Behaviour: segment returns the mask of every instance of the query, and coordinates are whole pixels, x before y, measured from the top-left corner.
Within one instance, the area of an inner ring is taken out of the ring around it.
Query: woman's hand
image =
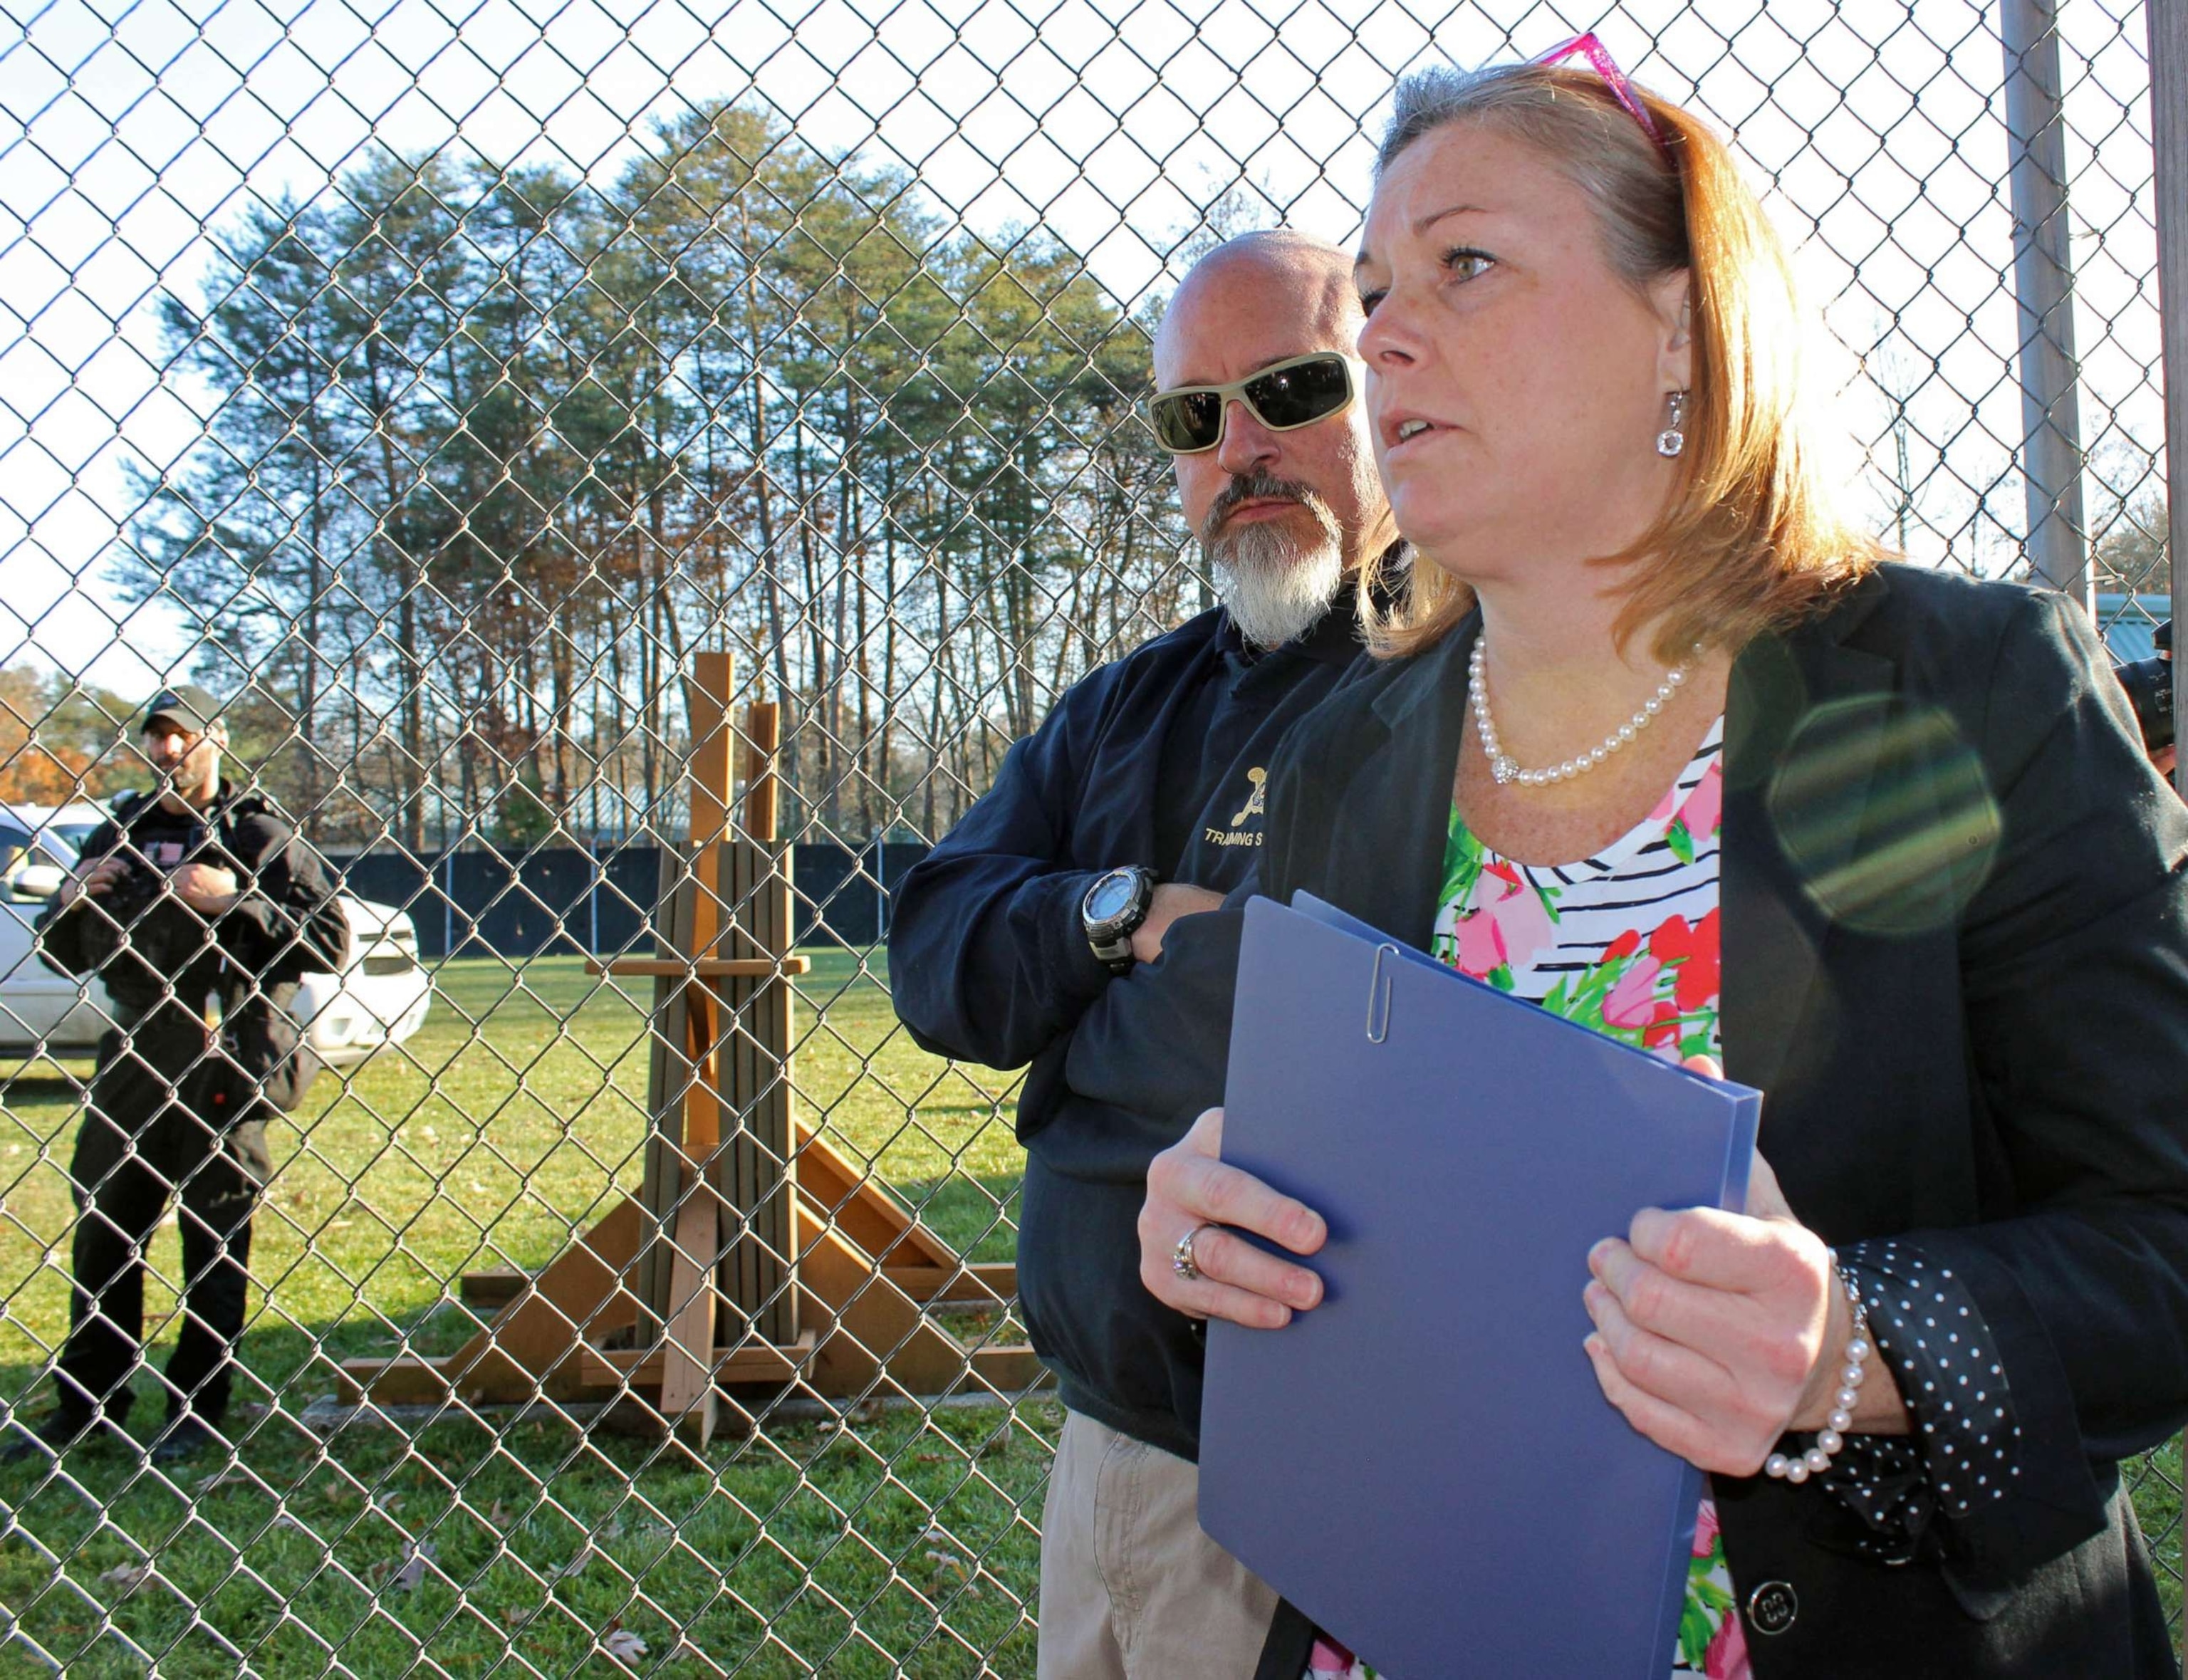
[[[1278,1260],[1233,1232],[1249,1231],[1302,1255],[1317,1252],[1326,1239],[1326,1223],[1311,1209],[1219,1159],[1224,1110],[1219,1108],[1204,1112],[1182,1140],[1153,1159],[1139,1223],[1142,1282],[1159,1301],[1193,1317],[1221,1317],[1255,1328],[1282,1328],[1294,1310],[1310,1309],[1321,1300],[1322,1282],[1311,1270]],[[1173,1259],[1179,1240],[1197,1231],[1191,1252],[1200,1277],[1187,1281],[1174,1269]]]
[[[1585,1302],[1597,1328],[1584,1343],[1605,1395],[1641,1434],[1706,1471],[1743,1476],[1756,1474],[1785,1432],[1823,1428],[1834,1407],[1852,1327],[1851,1310],[1821,1239],[1795,1219],[1768,1165],[1758,1153],[1751,1169],[1747,1211],[1644,1209],[1635,1216],[1626,1239],[1607,1238],[1591,1251]],[[1871,1359],[1853,1418],[1858,1432],[1905,1433],[1906,1413],[1885,1361]],[[1697,1057],[1689,1066],[1720,1078],[1715,1064]]]

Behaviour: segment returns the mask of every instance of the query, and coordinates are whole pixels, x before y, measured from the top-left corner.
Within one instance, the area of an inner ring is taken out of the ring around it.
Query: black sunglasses
[[[1229,401],[1242,400],[1260,425],[1272,432],[1298,429],[1345,409],[1358,394],[1352,361],[1339,352],[1320,352],[1287,359],[1230,385],[1189,386],[1157,393],[1147,403],[1148,416],[1159,446],[1174,455],[1202,453],[1219,444]]]

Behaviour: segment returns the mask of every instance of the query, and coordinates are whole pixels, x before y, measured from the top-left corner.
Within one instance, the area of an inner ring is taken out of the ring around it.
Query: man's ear
[[[1649,300],[1659,324],[1659,380],[1666,392],[1691,390],[1694,384],[1691,279],[1689,270],[1680,269],[1666,273],[1649,284]]]

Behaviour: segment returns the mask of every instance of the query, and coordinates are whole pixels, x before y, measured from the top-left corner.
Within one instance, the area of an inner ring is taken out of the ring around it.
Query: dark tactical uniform
[[[251,1215],[269,1170],[265,1119],[296,1105],[315,1068],[291,1011],[301,976],[341,970],[347,956],[347,925],[326,866],[261,796],[235,793],[225,781],[210,809],[176,815],[149,797],[127,796],[82,848],[85,868],[116,854],[133,863],[130,877],[104,895],[84,894],[41,917],[42,954],[50,967],[105,984],[118,1023],[104,1035],[70,1170],[76,1204],[70,1333],[59,1367],[60,1417],[65,1424],[126,1418],[142,1333],[144,1254],[172,1196],[179,1191],[184,1322],[165,1376],[169,1417],[217,1424],[231,1395],[233,1346],[245,1325]],[[165,887],[165,879],[193,861],[234,871],[240,895],[231,910],[209,921]]]

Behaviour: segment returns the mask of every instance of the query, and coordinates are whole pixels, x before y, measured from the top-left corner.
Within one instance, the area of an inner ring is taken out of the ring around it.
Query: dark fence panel
[[[516,854],[472,848],[426,857],[376,852],[331,859],[352,895],[408,910],[416,926],[421,955],[431,957],[494,956],[515,961],[543,955],[625,952],[646,942],[658,877],[659,853],[653,846],[623,846],[594,854],[578,848],[549,848]],[[854,847],[832,843],[800,844],[793,857],[793,907],[798,942],[865,950],[887,937],[889,888],[929,849],[922,842],[893,842]]]

